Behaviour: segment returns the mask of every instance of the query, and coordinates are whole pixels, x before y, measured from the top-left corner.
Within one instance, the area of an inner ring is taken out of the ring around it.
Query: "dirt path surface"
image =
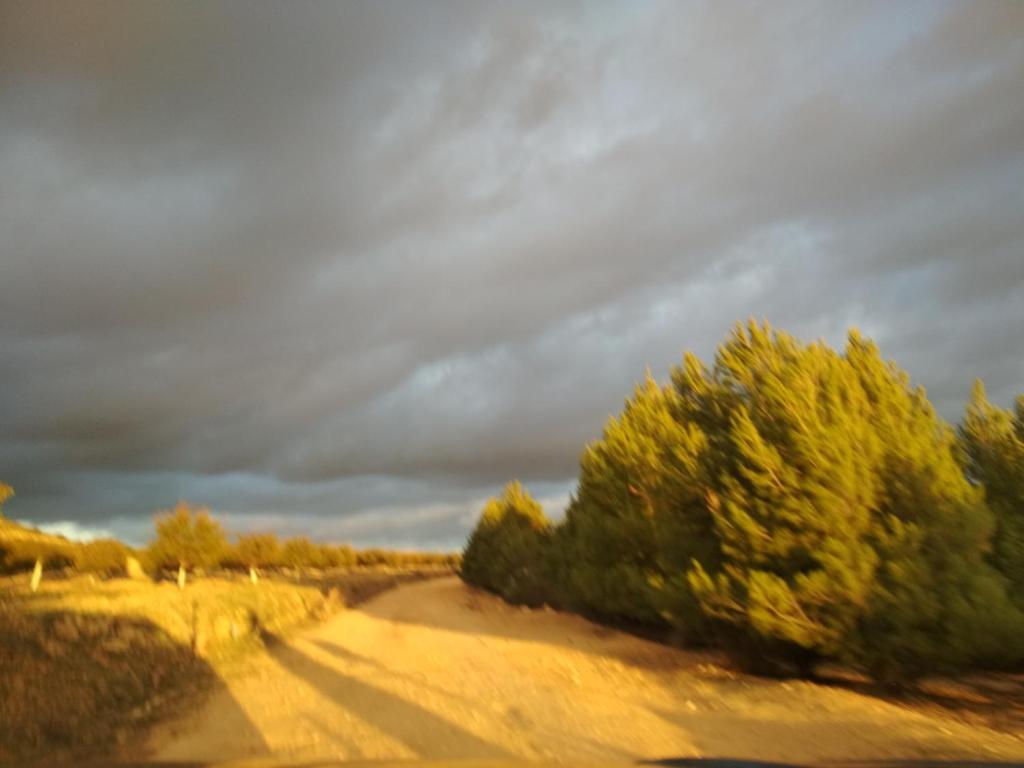
[[[676,756],[734,757],[792,761],[910,758],[1024,759],[1024,738],[957,721],[952,715],[918,712],[843,689],[798,682],[772,681],[731,674],[695,656],[600,627],[572,615],[515,609],[450,577],[398,588],[249,660],[198,712],[157,732],[152,743],[153,758],[164,760],[224,760],[266,755],[294,759],[499,758],[525,760],[619,761]]]

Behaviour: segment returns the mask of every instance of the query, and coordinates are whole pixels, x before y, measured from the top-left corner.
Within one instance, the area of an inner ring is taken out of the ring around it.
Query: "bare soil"
[[[726,757],[797,762],[884,759],[1024,760],[1024,734],[992,727],[973,712],[952,710],[925,700],[919,703],[886,700],[844,686],[753,678],[726,670],[715,656],[673,649],[553,611],[515,609],[450,577],[402,586],[242,661],[203,706],[154,732],[145,756],[171,761],[227,760],[269,755],[292,759],[482,758],[600,762],[676,757]]]

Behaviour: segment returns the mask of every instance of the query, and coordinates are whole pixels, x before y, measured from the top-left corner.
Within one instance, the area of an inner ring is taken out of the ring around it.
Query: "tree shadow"
[[[724,757],[707,760],[684,757],[643,761],[647,764],[683,768],[708,765],[712,768],[787,766],[797,764],[820,766],[828,765],[853,767],[859,765],[881,768],[889,766],[961,768],[968,766],[1021,766],[1020,763],[977,760],[977,751],[954,737],[933,729],[915,732],[901,732],[895,722],[883,727],[879,722],[854,718],[781,720],[759,716],[755,708],[748,712],[732,710],[684,713],[650,707],[652,713],[695,737],[695,743],[701,752]],[[825,758],[820,754],[841,753],[843,758]],[[884,757],[892,754],[915,757],[891,759]]]
[[[979,673],[956,678],[929,678],[898,687],[880,685],[863,675],[835,665],[822,665],[813,680],[820,685],[842,689],[897,705],[931,713],[954,713],[960,720],[1012,734],[1024,733],[1024,673]]]
[[[705,649],[684,649],[667,643],[668,632],[658,633],[647,627],[596,622],[579,614],[547,608],[533,609],[509,604],[497,596],[466,584],[454,576],[404,588],[410,590],[423,588],[440,591],[440,598],[453,609],[437,611],[431,601],[404,600],[401,612],[393,611],[386,596],[360,606],[359,610],[372,617],[397,623],[477,636],[484,635],[510,640],[554,645],[603,658],[613,658],[627,665],[654,671],[675,671],[709,663],[724,664],[723,654]]]
[[[142,617],[52,609],[37,610],[14,595],[0,601],[0,738],[0,761],[79,762],[84,759],[132,759],[145,754],[152,727],[171,717],[197,698],[227,688],[210,665],[150,620]],[[254,743],[263,743],[261,735],[234,699],[237,712],[232,727],[244,729]]]
[[[354,652],[336,643],[325,640],[312,640],[311,642],[322,650],[347,663],[366,666],[381,676],[396,678],[457,702],[466,703],[466,699],[420,678],[400,672],[386,666],[371,658]]]
[[[647,627],[610,623],[568,612],[512,606],[499,597],[461,582],[457,576],[422,587],[441,590],[440,597],[456,610],[434,610],[431,601],[403,601],[401,611],[394,610],[385,597],[360,606],[362,612],[383,620],[472,635],[485,635],[519,641],[551,644],[599,657],[612,658],[636,668],[657,672],[687,671],[701,677],[724,675],[767,684],[780,679],[739,672],[722,651],[699,647],[682,647],[668,642],[668,633],[658,633]],[[928,681],[900,690],[889,689],[849,670],[825,664],[810,678],[801,678],[823,686],[841,688],[874,699],[924,711],[952,713],[961,719],[1008,733],[1020,733],[1024,728],[1024,674],[971,675],[965,678]]]
[[[322,695],[403,744],[419,756],[432,758],[509,759],[514,755],[419,706],[346,674],[311,657],[275,636],[267,635],[272,658],[293,675],[307,683]]]

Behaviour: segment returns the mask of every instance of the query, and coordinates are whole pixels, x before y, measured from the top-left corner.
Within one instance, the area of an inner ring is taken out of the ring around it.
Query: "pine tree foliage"
[[[689,581],[706,614],[736,626],[748,643],[763,640],[823,655],[839,654],[867,602],[878,558],[869,545],[872,512],[879,492],[874,472],[881,447],[871,429],[870,404],[840,356],[820,343],[805,347],[789,337],[753,323],[747,329],[739,328],[720,350],[711,381],[702,388],[714,394],[720,426],[710,437],[715,446],[707,499],[721,553],[719,565],[708,568],[697,559]]]
[[[1001,581],[985,561],[993,536],[993,520],[980,491],[970,485],[959,464],[954,431],[937,417],[923,390],[911,388],[907,375],[882,360],[875,345],[852,333],[846,356],[872,401],[874,425],[884,450],[878,473],[881,490],[872,543],[881,560],[875,590],[852,650],[878,678],[905,676],[978,664],[1013,663],[1023,650],[1011,637],[1023,629],[1020,614],[1009,604]]]
[[[461,574],[467,582],[496,593],[514,604],[540,605],[545,600],[547,580],[544,573],[547,543],[550,536],[550,525],[540,504],[536,502],[519,482],[511,482],[504,489],[500,497],[490,499],[485,506],[480,519],[469,540],[462,559]]]
[[[994,566],[1009,580],[1011,591],[1018,605],[1024,605],[1024,395],[1017,398],[1014,411],[1000,408],[989,402],[982,382],[976,381],[959,433],[960,443],[968,477],[983,487],[987,503],[995,517],[996,532],[991,557]]]
[[[664,387],[648,375],[581,457],[579,483],[563,523],[553,528],[517,483],[489,503],[465,550],[463,578],[519,602],[551,602],[604,617],[674,625],[688,638],[719,643],[746,664],[764,669],[805,671],[822,657],[851,663],[886,681],[969,667],[1008,666],[1024,662],[1024,616],[1007,595],[1007,581],[1019,600],[1024,569],[1024,397],[1012,413],[992,407],[977,388],[959,435],[936,415],[924,391],[911,385],[908,375],[882,359],[876,346],[853,330],[842,353],[820,342],[805,344],[762,323],[739,325],[719,349],[711,369],[689,353]]]
[[[705,554],[699,545],[707,542],[708,517],[703,515],[699,456],[706,438],[697,426],[679,422],[673,417],[675,392],[658,384],[649,374],[626,403],[622,415],[609,419],[601,438],[587,447],[583,453],[578,491],[567,512],[569,558],[567,586],[579,607],[589,612],[614,618],[649,622],[664,619],[688,624],[691,631],[698,614],[685,586],[685,568],[692,557]]]

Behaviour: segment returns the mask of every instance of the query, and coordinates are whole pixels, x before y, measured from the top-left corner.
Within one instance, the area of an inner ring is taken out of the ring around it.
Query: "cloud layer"
[[[183,497],[221,509],[239,529],[264,525],[369,543],[458,546],[480,501],[506,478],[519,477],[559,505],[570,490],[579,452],[649,364],[659,376],[689,348],[707,356],[736,319],[760,315],[795,333],[840,342],[847,326],[858,324],[925,385],[943,413],[955,419],[974,376],[982,376],[1000,402],[1024,388],[1024,7],[1011,0],[985,3],[540,5],[379,2],[293,5],[221,2],[6,4],[0,11],[0,470],[18,491],[11,515],[145,538],[151,511]]]

